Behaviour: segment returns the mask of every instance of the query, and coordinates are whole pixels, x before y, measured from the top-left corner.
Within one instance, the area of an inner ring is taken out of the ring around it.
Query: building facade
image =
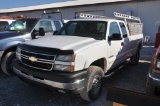
[[[158,0],[151,1],[137,0],[132,1],[130,0],[107,0],[107,2],[104,0],[92,0],[87,1],[83,0],[78,0],[76,1],[70,1],[59,3],[48,4],[44,5],[34,6],[25,7],[10,9],[4,9],[0,10],[0,14],[7,14],[7,15],[15,17],[15,16],[23,14],[24,16],[35,17],[40,17],[44,10],[47,12],[56,11],[61,11],[63,15],[63,19],[67,19],[69,20],[74,18],[76,14],[82,13],[86,13],[98,15],[101,15],[109,17],[114,17],[113,11],[114,12],[118,12],[128,14],[135,16],[140,17],[143,24],[144,24],[144,28],[143,33],[144,31],[144,36],[150,36],[150,41],[151,43],[155,43],[156,34],[160,25],[160,1]],[[55,19],[59,18],[57,17],[59,16],[55,16]]]

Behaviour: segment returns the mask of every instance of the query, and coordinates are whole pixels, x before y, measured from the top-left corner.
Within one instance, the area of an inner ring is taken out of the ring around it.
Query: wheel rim
[[[93,95],[98,95],[101,88],[101,76],[100,75],[96,75],[93,80],[92,91]]]

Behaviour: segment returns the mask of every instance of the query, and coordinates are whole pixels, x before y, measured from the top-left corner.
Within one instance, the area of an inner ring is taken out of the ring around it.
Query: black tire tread
[[[11,52],[6,53],[2,59],[1,63],[1,67],[3,72],[8,75],[12,75],[14,73],[10,72],[12,73],[8,72],[8,66],[9,68],[8,64],[10,60],[11,62],[14,57],[15,59],[15,51],[11,51]]]
[[[92,83],[91,83],[96,72],[99,71],[102,75],[103,78],[104,73],[102,69],[103,68],[101,68],[97,66],[90,66],[88,70],[88,73],[86,83],[85,82],[86,87],[82,90],[81,89],[80,94],[81,98],[89,102],[91,102],[95,100],[91,100],[88,94],[88,93],[92,86]]]

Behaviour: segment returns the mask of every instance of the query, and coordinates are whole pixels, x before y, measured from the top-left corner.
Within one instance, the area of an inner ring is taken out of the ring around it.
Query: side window
[[[109,36],[112,36],[114,34],[120,34],[120,32],[117,22],[112,22],[113,23],[110,23],[109,35],[110,34]]]
[[[51,22],[46,20],[44,20],[40,21],[35,27],[35,31],[36,29],[38,32],[39,28],[44,28],[45,32],[53,32],[53,30]]]
[[[0,31],[3,31],[5,27],[6,27],[10,24],[6,21],[0,21]]]
[[[124,23],[121,22],[119,23],[121,28],[122,34],[124,38],[127,37],[127,31],[125,26]]]
[[[61,28],[61,25],[59,21],[53,21],[57,31]]]

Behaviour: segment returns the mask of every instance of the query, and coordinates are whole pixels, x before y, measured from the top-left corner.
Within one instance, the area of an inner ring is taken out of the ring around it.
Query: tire
[[[136,53],[133,57],[131,57],[130,65],[134,66],[137,65],[138,65],[140,56],[140,50],[138,49]]]
[[[90,66],[88,70],[86,81],[84,88],[80,91],[80,95],[82,99],[84,99],[86,101],[91,102],[96,100],[100,95],[102,90],[102,86],[101,79],[104,75],[104,73],[102,69],[102,68],[95,66]]]
[[[1,67],[3,72],[8,75],[14,75],[13,70],[12,62],[16,57],[15,51],[14,53],[13,51],[11,52],[6,53],[4,57],[2,58]]]

